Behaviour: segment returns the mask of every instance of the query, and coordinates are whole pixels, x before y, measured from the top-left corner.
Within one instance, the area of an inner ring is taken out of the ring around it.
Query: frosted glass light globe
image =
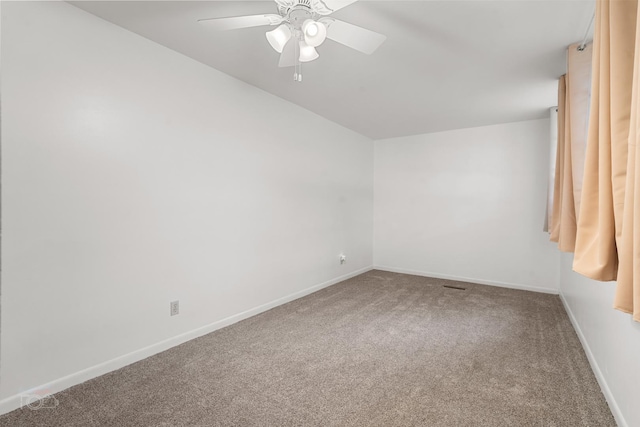
[[[302,28],[305,43],[309,46],[314,47],[320,46],[327,38],[327,27],[323,23],[308,19],[303,23]]]

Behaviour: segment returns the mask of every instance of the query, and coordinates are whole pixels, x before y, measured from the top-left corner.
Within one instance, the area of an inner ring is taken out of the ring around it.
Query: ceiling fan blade
[[[283,68],[286,67],[290,67],[295,66],[296,60],[296,46],[297,42],[293,36],[287,43],[284,47],[279,61],[279,67]]]
[[[346,22],[331,18],[323,18],[319,20],[328,27],[327,32],[327,38],[342,44],[366,54],[371,54],[385,41],[387,37],[381,34],[375,32]]]
[[[208,27],[219,31],[254,27],[270,25],[278,25],[285,19],[279,15],[273,14],[264,14],[262,15],[255,15],[235,17],[199,19],[198,22]]]
[[[322,15],[328,15],[336,11],[341,9],[354,3],[359,0],[312,0],[313,6],[318,13]]]

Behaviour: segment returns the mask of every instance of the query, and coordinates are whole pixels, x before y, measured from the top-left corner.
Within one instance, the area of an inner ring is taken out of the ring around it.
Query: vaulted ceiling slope
[[[319,47],[320,59],[303,65],[304,83],[293,82],[293,68],[278,68],[278,55],[268,44],[264,34],[272,27],[263,27],[217,32],[197,23],[197,19],[278,12],[275,3],[268,1],[94,1],[72,2],[75,6],[300,106],[373,139],[381,139],[546,117],[557,98],[556,80],[565,70],[565,48],[583,38],[594,9],[594,2],[577,0],[529,1],[510,0],[496,1],[360,1],[334,13],[334,17],[384,34],[389,38],[372,56],[365,55],[329,40]]]

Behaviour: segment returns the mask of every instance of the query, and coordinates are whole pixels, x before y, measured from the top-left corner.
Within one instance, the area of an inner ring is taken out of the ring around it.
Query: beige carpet
[[[616,426],[576,335],[557,296],[376,271],[372,271],[57,394],[60,405],[55,409],[22,409],[0,417],[1,426],[427,426]],[[442,285],[463,286],[466,290],[446,288]]]

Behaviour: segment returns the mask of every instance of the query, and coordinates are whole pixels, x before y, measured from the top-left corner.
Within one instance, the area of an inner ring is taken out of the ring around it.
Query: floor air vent
[[[443,285],[444,288],[454,289],[459,290],[463,290],[463,291],[467,289],[465,288],[456,286],[448,285]]]

